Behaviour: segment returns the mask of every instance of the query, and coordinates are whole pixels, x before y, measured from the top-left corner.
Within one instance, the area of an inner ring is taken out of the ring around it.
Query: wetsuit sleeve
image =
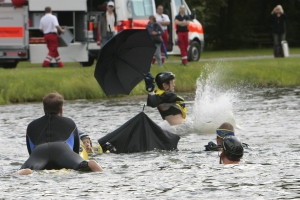
[[[153,107],[153,108],[158,106],[159,105],[163,103],[173,103],[177,101],[178,99],[177,95],[174,93],[170,92],[166,92],[161,95],[150,95],[149,93],[147,100],[147,106]]]
[[[73,133],[74,140],[74,144],[73,149],[74,152],[79,154],[80,142],[79,133],[77,127],[76,127]]]
[[[30,156],[31,154],[31,153],[35,146],[31,140],[29,136],[30,125],[28,125],[26,132],[26,141],[27,149]]]
[[[26,142],[27,148],[29,155],[31,154],[30,141],[29,143],[30,140],[28,136],[26,134]]]

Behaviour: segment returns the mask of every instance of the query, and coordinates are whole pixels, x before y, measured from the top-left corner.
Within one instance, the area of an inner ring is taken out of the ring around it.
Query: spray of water
[[[223,81],[227,78],[224,79],[226,67],[224,63],[209,63],[205,65],[205,70],[200,76],[197,81],[197,87],[194,104],[192,110],[191,117],[190,119],[193,125],[193,132],[202,133],[215,133],[216,128],[218,128],[222,123],[227,122],[231,123],[235,127],[237,126],[236,121],[234,117],[233,110],[233,103],[238,100],[238,93],[234,89],[230,89],[222,87],[221,78]]]

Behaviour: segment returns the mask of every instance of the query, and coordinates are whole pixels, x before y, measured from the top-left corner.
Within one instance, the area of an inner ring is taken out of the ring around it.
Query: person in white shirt
[[[51,7],[46,7],[45,10],[45,15],[41,18],[40,22],[40,26],[39,28],[44,34],[45,41],[47,45],[47,47],[49,51],[43,63],[43,67],[49,67],[52,59],[55,58],[56,61],[58,65],[58,67],[62,68],[63,64],[60,58],[58,51],[58,29],[62,34],[66,31],[60,27],[56,16],[51,14],[53,13],[52,12]]]
[[[157,23],[159,23],[162,27],[164,31],[164,32],[161,36],[163,40],[163,42],[166,48],[167,49],[169,37],[169,34],[167,29],[169,24],[170,24],[170,20],[168,16],[169,15],[163,14],[163,7],[162,5],[158,5],[157,8],[157,12],[155,16],[156,18]],[[161,51],[162,63],[164,63],[165,59],[166,56],[164,52],[163,47],[161,47]]]
[[[109,1],[107,4],[107,11],[106,13],[102,15],[101,20],[100,26],[101,38],[101,46],[104,46],[110,38],[111,38],[115,35],[114,28],[116,26],[117,18],[116,14],[114,11],[114,3],[113,1]]]

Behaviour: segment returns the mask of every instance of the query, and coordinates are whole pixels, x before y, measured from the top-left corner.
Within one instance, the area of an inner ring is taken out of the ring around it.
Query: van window
[[[152,0],[128,0],[127,2],[127,6],[128,16],[129,18],[138,19],[148,19],[150,15],[154,14],[153,13],[153,9]]]
[[[181,5],[184,5],[186,9],[185,10],[185,14],[188,15],[188,12],[187,5],[184,1],[183,3],[183,0],[174,0],[175,5],[175,9],[177,10],[175,10],[177,14],[176,15],[179,13],[179,9]]]

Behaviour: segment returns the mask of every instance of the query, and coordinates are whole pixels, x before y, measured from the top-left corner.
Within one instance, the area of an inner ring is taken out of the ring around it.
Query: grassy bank
[[[15,69],[0,69],[0,89],[1,93],[0,98],[0,104],[5,104],[13,102],[23,102],[40,101],[44,95],[52,91],[56,91],[64,95],[67,100],[79,99],[94,99],[107,98],[93,76],[94,71],[94,67],[89,67],[85,68],[81,67],[77,64],[70,64],[61,69],[55,68],[43,68],[25,62],[21,64]],[[189,63],[189,67],[184,67],[177,63],[172,63],[166,64],[162,69],[154,65],[151,69],[152,74],[155,75],[162,71],[171,71],[176,74],[176,92],[193,92],[196,88],[196,81],[199,76],[207,77],[213,73],[217,75],[216,84],[219,85],[229,87],[237,85],[270,86],[280,87],[285,86],[291,86],[300,85],[300,73],[299,66],[300,58],[282,58],[278,59],[269,59],[240,61],[214,62],[197,62]],[[146,94],[143,81],[131,91],[131,95],[137,95]]]

